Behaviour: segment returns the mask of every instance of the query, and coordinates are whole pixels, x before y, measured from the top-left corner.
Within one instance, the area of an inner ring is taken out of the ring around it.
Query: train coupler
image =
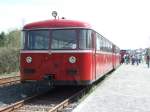
[[[53,74],[51,75],[45,75],[43,79],[45,79],[43,80],[49,84],[47,85],[53,88],[54,84],[54,75]]]

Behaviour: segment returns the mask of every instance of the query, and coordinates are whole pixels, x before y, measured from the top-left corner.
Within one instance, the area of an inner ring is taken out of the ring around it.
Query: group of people
[[[140,62],[141,64],[142,58],[142,57],[138,55],[130,55],[132,56],[128,55],[124,55],[123,59],[124,57],[124,63],[128,64],[131,63],[132,65],[136,65],[134,64],[139,65]]]
[[[149,69],[150,65],[150,56],[149,55],[145,55],[145,57],[143,57],[140,55],[131,55],[127,54],[123,56],[121,60],[121,63],[130,64],[131,63],[133,65],[138,65],[142,62],[144,62],[144,60],[145,60],[148,67]]]

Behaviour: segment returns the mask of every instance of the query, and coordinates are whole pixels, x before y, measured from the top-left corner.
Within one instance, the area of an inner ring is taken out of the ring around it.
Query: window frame
[[[55,29],[36,29],[26,30],[22,30],[22,31],[24,34],[24,44],[22,48],[20,49],[23,50],[92,50],[93,48],[94,43],[93,42],[93,38],[94,40],[93,35],[93,30],[92,29],[84,28],[57,28],[59,29],[55,28],[57,29],[53,28]],[[77,45],[75,49],[53,49],[51,48],[52,42],[52,37],[53,39],[52,34],[52,32],[55,30],[75,30],[77,35],[76,36],[77,41],[76,39],[76,41]],[[48,49],[29,49],[28,47],[28,43],[29,39],[28,36],[29,32],[31,32],[32,31],[48,31],[49,34],[48,39],[49,37]],[[84,48],[86,49],[80,48],[79,41],[79,34],[81,30],[87,30],[91,31],[91,35],[90,33],[91,37],[90,36],[91,40],[91,43],[90,48]]]

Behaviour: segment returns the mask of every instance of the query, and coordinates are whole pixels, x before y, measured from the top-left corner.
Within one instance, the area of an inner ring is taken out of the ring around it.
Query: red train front
[[[91,83],[91,82],[94,77],[92,76],[93,72],[92,63],[93,63],[93,59],[92,50],[93,50],[92,43],[92,36],[91,38],[92,33],[91,30],[87,29],[89,25],[85,23],[75,21],[61,20],[49,20],[51,21],[46,21],[34,23],[25,26],[23,30],[24,31],[23,42],[23,48],[21,51],[21,79],[22,81],[43,80],[49,78],[53,78],[54,84],[57,85],[87,84]]]
[[[22,82],[27,81],[38,81],[49,80],[53,81],[53,85],[86,85],[91,84],[105,73],[114,68],[113,64],[117,65],[116,60],[118,59],[113,60],[112,57],[115,57],[116,53],[111,51],[111,49],[109,53],[104,52],[100,52],[104,55],[104,53],[107,55],[105,61],[101,61],[100,57],[96,57],[96,32],[92,30],[89,24],[83,22],[67,20],[60,20],[54,19],[56,20],[51,20],[33,23],[27,25],[23,27],[22,45],[20,65],[21,80]],[[100,61],[102,62],[96,62],[96,60]],[[97,71],[101,71],[98,74]],[[113,44],[110,45],[113,46]],[[100,64],[97,63],[102,63]]]

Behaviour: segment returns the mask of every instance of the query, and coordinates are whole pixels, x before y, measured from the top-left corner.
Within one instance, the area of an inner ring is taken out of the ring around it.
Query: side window
[[[79,35],[79,48],[82,49],[91,49],[92,47],[92,30],[88,30],[84,29],[86,30],[80,30]]]
[[[106,51],[106,39],[103,39],[103,51]]]
[[[112,52],[112,43],[110,43],[110,52]]]
[[[99,34],[96,34],[96,50],[100,50],[101,46],[101,40]]]
[[[110,42],[108,40],[108,52],[110,52],[111,51],[110,46]]]
[[[101,46],[101,50],[104,51],[104,38],[100,39],[102,40],[101,44],[102,42]]]
[[[120,50],[117,46],[117,53],[121,52],[120,51]]]
[[[96,50],[100,50],[98,51],[102,50],[100,51],[112,52],[112,43],[106,39],[101,35],[97,33],[96,34]]]
[[[108,41],[106,39],[105,50],[106,51],[108,51]]]
[[[103,38],[100,34],[100,49],[103,50]]]

